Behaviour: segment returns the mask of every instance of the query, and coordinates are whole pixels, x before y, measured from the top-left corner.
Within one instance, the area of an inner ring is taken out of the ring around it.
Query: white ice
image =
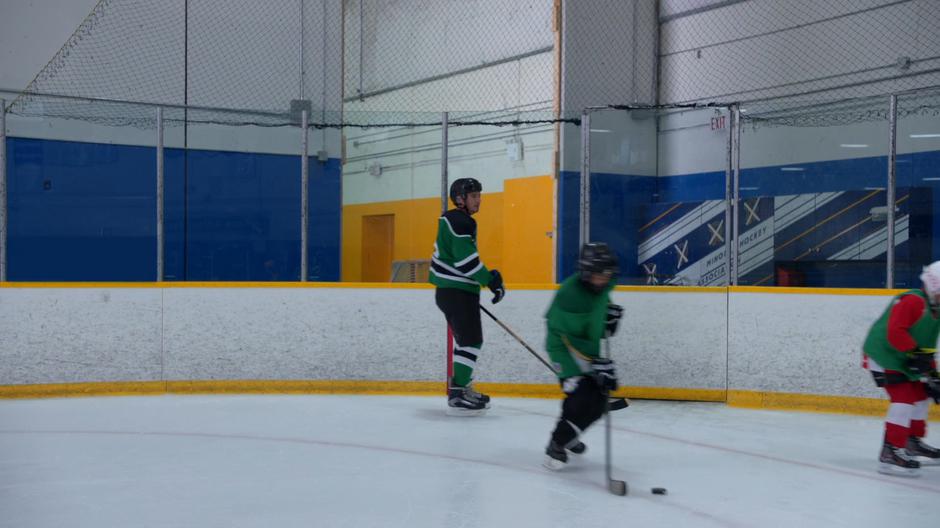
[[[443,397],[349,396],[164,396],[0,401],[0,526],[5,527],[390,527],[700,527],[935,527],[940,496],[940,467],[924,467],[918,480],[887,476],[875,472],[883,427],[881,418],[735,409],[719,404],[639,401],[612,415],[614,477],[628,481],[630,495],[621,498],[607,492],[604,477],[603,421],[583,435],[589,451],[558,474],[542,469],[543,450],[559,410],[559,400],[493,398],[493,407],[483,418],[446,417]],[[650,487],[667,487],[668,496],[651,495]]]

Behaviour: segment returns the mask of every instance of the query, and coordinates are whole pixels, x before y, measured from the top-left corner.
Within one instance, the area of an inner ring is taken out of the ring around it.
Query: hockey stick
[[[554,374],[557,374],[557,370],[553,367],[540,355],[517,334],[510,328],[501,321],[484,306],[481,303],[480,308],[486,314],[495,322],[515,339]],[[609,410],[619,410],[629,406],[629,401],[625,398],[612,398],[608,397]]]
[[[608,391],[605,390],[605,419],[605,470],[608,489],[611,493],[619,496],[623,496],[627,495],[628,489],[627,483],[622,480],[617,480],[612,477],[611,448],[611,421],[610,416],[611,404]],[[609,339],[605,339],[605,347],[606,351],[605,355],[609,360],[610,354],[610,348]]]
[[[510,328],[497,318],[481,304],[480,307],[482,311],[514,338],[553,373],[558,373],[555,369],[518,335]]]

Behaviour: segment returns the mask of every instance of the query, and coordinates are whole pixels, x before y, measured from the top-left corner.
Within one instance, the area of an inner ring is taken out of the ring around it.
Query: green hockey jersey
[[[902,293],[896,296],[881,316],[872,326],[863,345],[863,349],[866,355],[873,359],[884,369],[902,372],[911,380],[919,378],[906,367],[907,356],[905,352],[897,349],[888,341],[888,323],[892,309],[901,298],[907,295],[915,295],[921,297],[927,306],[923,314],[907,331],[919,348],[935,348],[940,334],[940,319],[933,318],[926,295],[922,290],[914,289]]]
[[[546,315],[547,325],[547,334],[546,349],[561,379],[583,374],[591,371],[591,360],[599,357],[600,349],[600,341],[604,336],[607,307],[614,284],[610,284],[601,293],[594,293],[582,283],[577,273],[565,279],[556,293]]]
[[[477,248],[476,240],[477,226],[475,220],[467,213],[458,209],[452,209],[439,218],[437,238],[434,247],[429,274],[429,282],[440,288],[455,288],[479,294],[481,285],[488,285],[492,277],[491,273],[481,262]]]

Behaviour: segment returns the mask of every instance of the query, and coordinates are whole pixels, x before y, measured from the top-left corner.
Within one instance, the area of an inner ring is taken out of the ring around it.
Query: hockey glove
[[[595,380],[600,387],[605,392],[611,392],[617,389],[618,385],[614,362],[606,358],[597,358],[592,360],[592,367]]]
[[[616,332],[623,312],[623,308],[617,304],[609,303],[607,307],[607,311],[605,325],[605,337],[612,337]]]
[[[919,348],[907,353],[906,366],[912,373],[918,377],[926,376],[934,370],[934,353],[922,352]]]
[[[500,272],[497,270],[491,270],[492,278],[487,286],[494,295],[492,299],[492,303],[495,304],[501,301],[505,295],[505,290]]]
[[[933,399],[935,404],[940,404],[940,374],[933,370],[925,383],[925,390],[928,397]]]

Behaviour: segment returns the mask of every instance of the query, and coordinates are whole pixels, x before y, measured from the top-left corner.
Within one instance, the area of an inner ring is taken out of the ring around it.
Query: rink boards
[[[429,286],[302,283],[74,283],[36,284],[4,283],[0,289],[0,397],[179,392],[245,392],[442,393],[446,369],[446,330]],[[643,398],[724,401],[734,405],[871,413],[883,413],[885,402],[860,364],[860,347],[868,328],[888,304],[891,290],[863,290],[760,288],[619,287],[612,297],[626,308],[624,320],[611,345],[625,395]],[[495,393],[555,397],[560,394],[552,373],[504,331],[484,316],[484,343],[476,374],[477,382]],[[545,337],[544,314],[554,292],[553,286],[514,285],[503,302],[493,307],[485,290],[482,298],[491,311],[541,354]]]

